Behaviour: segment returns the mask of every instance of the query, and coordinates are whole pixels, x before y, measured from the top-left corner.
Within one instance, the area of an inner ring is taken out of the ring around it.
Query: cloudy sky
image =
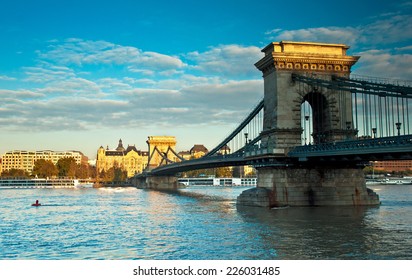
[[[177,137],[178,150],[188,150],[195,144],[203,144],[210,149],[229,134],[263,96],[263,79],[254,65],[262,56],[261,49],[272,41],[288,40],[339,43],[350,45],[349,55],[360,55],[361,59],[353,69],[354,74],[412,80],[412,1],[349,0],[335,2],[314,0],[276,1],[215,0],[201,1],[186,0],[182,1],[84,0],[57,1],[53,0],[0,0],[0,155],[10,150],[80,150],[93,159],[99,146],[115,148],[120,137],[126,145],[136,145],[138,149],[147,150],[146,140],[148,135],[173,135]]]

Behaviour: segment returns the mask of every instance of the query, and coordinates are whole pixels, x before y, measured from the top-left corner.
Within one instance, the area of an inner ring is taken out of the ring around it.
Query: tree
[[[3,171],[1,174],[1,177],[9,177],[14,178],[21,177],[25,178],[29,177],[28,173],[24,170],[20,169],[15,169],[13,168],[7,171]]]
[[[66,157],[64,158],[60,158],[57,163],[56,166],[58,170],[58,175],[61,177],[75,177],[76,173],[77,165],[75,159],[72,157]]]
[[[230,167],[219,167],[221,168],[216,168],[216,177],[221,178],[225,178],[232,177],[232,171]]]
[[[188,171],[187,172],[183,172],[183,177],[201,177],[206,176],[206,177],[215,175],[215,171],[212,167],[211,169],[204,169]]]
[[[75,177],[77,178],[84,179],[91,178],[95,178],[96,176],[96,169],[95,167],[88,164],[79,164],[76,166]]]
[[[118,167],[114,167],[114,176],[113,181],[116,182],[125,181],[127,178],[127,171],[125,171]]]
[[[44,159],[40,159],[35,162],[32,174],[41,178],[52,177],[57,176],[58,174],[58,170],[56,166],[54,165],[52,161],[49,161]]]
[[[112,167],[110,168],[106,171],[103,174],[103,178],[102,176],[103,181],[108,182],[109,182],[113,181],[114,177],[114,168]]]
[[[94,166],[89,164],[87,165],[88,167],[88,177],[93,178],[97,178],[97,171],[96,166]]]
[[[127,179],[127,171],[122,170],[120,167],[113,166],[107,170],[102,170],[102,172],[100,172],[100,178],[105,182],[116,182],[123,181]]]

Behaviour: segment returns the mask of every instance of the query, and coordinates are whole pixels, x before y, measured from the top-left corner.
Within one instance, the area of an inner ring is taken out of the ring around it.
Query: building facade
[[[113,167],[118,167],[127,172],[127,177],[131,177],[137,174],[141,173],[146,169],[148,161],[148,151],[143,151],[137,150],[135,146],[128,145],[127,149],[123,147],[122,140],[120,139],[117,147],[115,150],[111,150],[107,147],[105,150],[101,145],[97,152],[96,165],[96,169],[98,173],[108,170]]]
[[[387,172],[405,172],[412,171],[412,160],[396,160],[392,161],[377,161],[371,162],[371,164],[375,170],[381,170]]]
[[[6,152],[2,157],[1,162],[1,168],[2,172],[11,170],[12,169],[16,169],[23,170],[31,175],[36,161],[40,159],[48,160],[54,163],[52,164],[57,164],[58,160],[62,158],[66,158],[70,157],[74,158],[77,164],[88,164],[88,158],[82,153],[78,151],[53,151],[49,150],[39,151],[23,151],[18,150]]]
[[[190,150],[191,157],[196,159],[202,157],[208,153],[208,150],[204,145],[200,144],[195,144]]]

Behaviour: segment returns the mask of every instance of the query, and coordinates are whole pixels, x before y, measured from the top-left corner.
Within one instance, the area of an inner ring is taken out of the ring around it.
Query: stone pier
[[[132,183],[135,187],[144,189],[163,190],[177,190],[180,186],[179,181],[178,183],[178,178],[174,176],[141,176],[133,178]]]
[[[264,167],[258,169],[258,180],[257,187],[243,192],[236,200],[239,205],[263,207],[306,206],[347,206],[376,205],[380,204],[378,195],[371,190],[367,188],[362,169],[346,168],[331,168],[325,167],[305,168],[283,167],[285,168],[273,167]]]

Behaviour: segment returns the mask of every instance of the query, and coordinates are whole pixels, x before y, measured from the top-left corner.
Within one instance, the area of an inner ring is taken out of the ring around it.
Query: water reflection
[[[263,228],[259,231],[259,236],[268,249],[276,250],[278,257],[284,259],[371,259],[392,258],[393,252],[389,251],[393,230],[386,231],[380,227],[371,226],[371,217],[380,209],[377,207],[306,207],[275,209],[265,209],[249,207],[236,207],[245,223],[255,223],[257,227]],[[412,254],[405,249],[396,253],[404,256]],[[386,243],[387,247],[383,251],[381,245]]]
[[[0,259],[393,259],[411,259],[412,233],[412,187],[403,186],[395,190],[383,185],[378,192],[383,202],[380,207],[311,207],[270,209],[249,207],[236,207],[236,198],[245,188],[213,187],[194,187],[171,193],[132,189],[50,190],[2,190],[0,198]],[[48,207],[29,207],[34,199],[38,199]]]

